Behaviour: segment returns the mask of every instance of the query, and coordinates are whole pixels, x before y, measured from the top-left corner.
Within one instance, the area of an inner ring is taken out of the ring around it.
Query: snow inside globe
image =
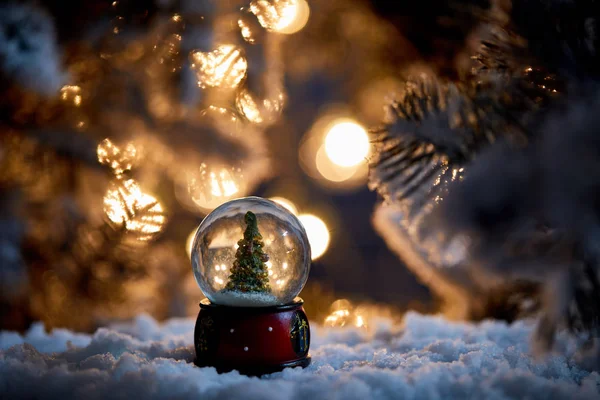
[[[201,223],[195,236],[192,249],[192,266],[196,281],[207,298],[214,304],[241,307],[264,307],[282,305],[292,302],[305,285],[310,270],[311,252],[306,232],[298,218],[283,207],[272,201],[257,197],[249,197],[232,200],[223,204],[210,213]]]

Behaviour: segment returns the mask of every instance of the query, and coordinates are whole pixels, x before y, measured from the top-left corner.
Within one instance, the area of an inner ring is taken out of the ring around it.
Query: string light
[[[104,211],[108,219],[114,226],[127,232],[135,235],[136,240],[141,241],[147,241],[151,239],[161,232],[166,222],[163,208],[156,198],[142,191],[138,184],[132,179],[127,180],[117,180],[112,183],[107,192],[104,198]]]
[[[237,87],[246,75],[248,64],[240,49],[233,45],[229,44],[224,44],[219,46],[214,50],[210,52],[195,51],[191,53],[192,67],[195,71],[197,76],[199,87],[206,88],[207,86],[216,87],[228,88],[232,89]]]
[[[294,203],[291,201],[285,198],[276,196],[277,197],[271,197],[270,200],[276,203],[277,203],[285,208],[293,214],[296,215],[298,214],[298,210]]]
[[[330,242],[330,235],[326,224],[318,217],[310,214],[302,214],[298,216],[306,231],[311,248],[312,259],[315,260],[322,256],[326,251]]]
[[[361,125],[351,120],[339,120],[334,123],[328,131],[325,138],[325,151],[327,155],[334,164],[343,167],[352,167],[364,162],[370,148],[369,139],[367,132]]]

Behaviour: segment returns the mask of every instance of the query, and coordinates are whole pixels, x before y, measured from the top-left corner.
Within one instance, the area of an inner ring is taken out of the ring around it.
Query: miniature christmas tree
[[[263,251],[264,242],[258,228],[256,215],[249,210],[245,215],[246,228],[243,239],[238,241],[238,248],[236,254],[236,259],[231,269],[231,273],[227,284],[225,290],[244,292],[265,292],[270,293],[271,289],[269,284],[267,268],[265,263],[269,260],[269,256]]]

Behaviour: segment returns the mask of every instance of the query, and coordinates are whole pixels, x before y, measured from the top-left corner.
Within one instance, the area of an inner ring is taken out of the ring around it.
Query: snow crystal
[[[370,325],[373,329],[312,327],[312,364],[306,369],[289,369],[261,378],[243,376],[236,372],[219,374],[212,368],[198,368],[193,365],[193,319],[177,319],[160,324],[150,317],[142,315],[132,322],[100,329],[93,335],[76,334],[61,329],[46,334],[38,323],[24,336],[8,332],[0,333],[0,398],[75,398],[98,399],[112,398],[243,399],[342,399],[515,398],[554,398],[591,399],[600,396],[600,376],[578,350],[576,339],[565,335],[557,338],[562,352],[537,359],[530,355],[529,337],[535,325],[532,321],[520,321],[511,325],[502,322],[462,323],[451,322],[442,317],[407,313],[401,326],[385,320]]]

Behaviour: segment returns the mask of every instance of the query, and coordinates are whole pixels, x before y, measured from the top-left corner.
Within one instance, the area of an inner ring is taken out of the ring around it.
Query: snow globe
[[[311,362],[308,353],[310,338],[308,320],[302,306],[304,301],[297,296],[306,282],[310,270],[311,252],[306,232],[298,218],[279,204],[259,197],[247,197],[226,202],[207,215],[197,230],[192,247],[192,268],[197,282],[206,297],[201,303],[194,334],[196,355],[195,363],[199,366],[212,366],[223,372],[235,369],[247,375],[260,375],[278,371],[287,367],[306,366]]]

